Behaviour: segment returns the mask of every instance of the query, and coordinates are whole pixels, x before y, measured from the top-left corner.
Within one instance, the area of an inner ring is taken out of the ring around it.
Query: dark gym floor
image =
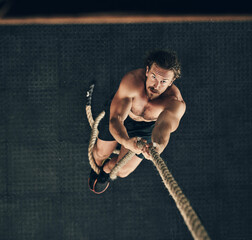
[[[134,173],[124,179],[117,179],[103,195],[96,195],[88,189],[87,181],[90,170],[87,154],[90,130],[85,113],[85,95],[91,83],[96,82],[92,104],[94,118],[103,109],[103,105],[111,94],[115,91],[123,75],[128,71],[143,66],[143,58],[147,51],[156,48],[170,48],[176,51],[182,64],[182,77],[174,82],[179,88],[187,105],[187,110],[177,131],[173,133],[166,149],[162,154],[170,170],[194,208],[212,239],[251,239],[251,209],[250,205],[251,187],[251,145],[252,128],[251,113],[252,87],[251,44],[252,40],[251,21],[183,22],[128,24],[93,24],[45,25],[41,24],[15,25],[0,25],[0,75],[1,107],[0,130],[1,135],[0,200],[0,240],[19,239],[82,239],[86,240],[103,239],[192,239],[190,234],[173,200],[165,188],[154,166],[150,161],[144,160]]]

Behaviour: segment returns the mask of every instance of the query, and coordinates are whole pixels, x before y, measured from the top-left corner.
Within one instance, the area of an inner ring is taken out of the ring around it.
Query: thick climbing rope
[[[164,161],[156,151],[154,147],[150,147],[150,154],[152,158],[152,161],[156,167],[163,181],[163,182],[170,194],[173,198],[188,228],[192,235],[195,240],[210,240],[209,236],[196,213],[191,206],[189,201],[186,197],[168,169]],[[95,162],[92,155],[94,145],[96,141],[98,134],[98,125],[102,118],[104,117],[105,113],[104,111],[98,115],[95,122],[92,117],[91,106],[91,99],[94,85],[92,85],[87,93],[87,99],[86,112],[89,123],[91,128],[92,128],[89,146],[88,153],[89,161],[92,168],[99,175],[99,168]],[[136,154],[132,151],[128,151],[128,152],[115,166],[110,173],[110,177],[112,180],[116,179],[118,171]],[[142,147],[142,143],[140,141],[137,146]]]
[[[100,168],[96,163],[93,157],[93,149],[99,133],[98,127],[99,123],[101,120],[105,115],[105,111],[102,111],[95,120],[96,121],[93,120],[91,108],[91,103],[92,95],[94,87],[94,83],[92,86],[91,84],[89,91],[87,91],[86,99],[87,97],[86,110],[87,118],[91,128],[91,132],[89,144],[88,151],[89,162],[92,169],[98,174],[100,173]],[[119,151],[117,150],[112,151],[116,154],[119,154]]]

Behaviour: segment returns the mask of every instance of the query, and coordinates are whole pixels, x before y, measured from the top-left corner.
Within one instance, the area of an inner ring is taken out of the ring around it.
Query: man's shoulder
[[[170,89],[168,93],[165,94],[165,104],[164,108],[169,111],[181,118],[185,112],[186,110],[186,105],[183,99],[180,91],[176,85],[175,87],[174,83],[171,89]]]
[[[182,95],[179,89],[176,85],[173,84],[164,94],[164,98],[167,100],[176,100],[182,102],[184,102]]]
[[[135,69],[130,71],[123,76],[121,83],[124,84],[124,83],[131,87],[136,88],[143,86],[144,80],[145,78],[144,69]]]

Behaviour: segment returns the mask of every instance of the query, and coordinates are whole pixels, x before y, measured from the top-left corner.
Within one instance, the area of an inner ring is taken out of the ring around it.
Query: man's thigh
[[[115,141],[105,141],[98,138],[97,137],[97,141],[95,145],[94,150],[95,151],[99,152],[99,155],[110,155],[116,147],[118,143]]]

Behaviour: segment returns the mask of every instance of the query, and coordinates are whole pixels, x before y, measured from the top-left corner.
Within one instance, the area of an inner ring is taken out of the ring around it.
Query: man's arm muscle
[[[152,141],[158,144],[159,146],[158,152],[161,153],[164,149],[168,143],[170,137],[170,133],[174,132],[178,127],[179,125],[180,120],[184,114],[185,112],[186,106],[184,102],[175,100],[172,100],[169,104],[159,116],[157,120],[154,128],[152,134]]]
[[[113,99],[111,103],[110,110],[110,118],[109,129],[111,133],[116,140],[118,142],[123,145],[124,145],[125,141],[129,139],[129,137],[127,133],[127,131],[124,125],[124,121],[127,117],[131,109],[132,105],[132,100],[135,95],[136,89],[134,85],[134,76],[130,72],[123,77],[118,90]]]

